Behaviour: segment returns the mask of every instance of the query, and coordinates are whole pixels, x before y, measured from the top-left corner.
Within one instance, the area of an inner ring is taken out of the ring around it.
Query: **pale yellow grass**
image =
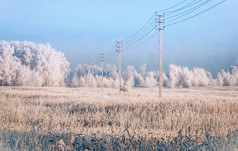
[[[138,138],[139,137],[145,137],[148,139],[165,137],[169,136],[172,137],[176,136],[178,131],[182,130],[183,134],[190,128],[192,134],[196,134],[200,136],[200,140],[205,138],[205,131],[215,136],[225,136],[230,132],[238,129],[238,87],[213,87],[203,88],[205,87],[190,89],[164,89],[164,94],[163,99],[158,100],[158,88],[138,88],[130,89],[129,92],[120,96],[117,89],[104,89],[103,94],[99,88],[43,88],[21,87],[0,87],[0,131],[7,130],[21,133],[24,132],[36,131],[40,134],[58,134],[72,132],[70,133],[101,137],[107,135],[118,137],[121,136],[123,131],[128,128],[130,137]]]

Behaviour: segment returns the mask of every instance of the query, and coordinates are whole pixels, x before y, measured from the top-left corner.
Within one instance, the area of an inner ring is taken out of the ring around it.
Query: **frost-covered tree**
[[[168,77],[163,71],[163,86],[170,87],[188,87],[186,88],[201,86],[238,86],[238,71],[237,66],[231,66],[230,71],[226,72],[223,70],[217,74],[217,78],[212,77],[211,73],[202,68],[194,68],[190,70],[188,67],[183,67],[175,65],[169,65],[169,72]],[[160,79],[159,75],[159,71],[152,71],[146,72],[146,64],[144,64],[139,68],[140,72],[139,74],[133,66],[127,66],[127,70],[123,73],[122,80],[122,84],[128,87],[137,87],[141,86],[150,87],[154,87],[158,86],[159,80]],[[118,88],[119,84],[119,79],[118,72],[116,66],[107,64],[104,71],[104,87]],[[101,87],[101,68],[95,65],[94,68],[94,86]],[[92,80],[92,74],[88,73],[86,77],[87,86],[91,86]],[[76,69],[77,74],[83,75],[84,73],[83,69],[80,64]],[[85,86],[85,79],[81,77],[79,86]],[[88,65],[89,69],[92,65]]]
[[[156,72],[152,71],[151,71],[146,74],[145,83],[147,87],[154,87],[158,85],[158,82],[156,78]]]
[[[231,66],[231,67],[230,71],[226,72],[223,69],[222,71],[218,73],[217,77],[217,81],[218,85],[223,86],[238,86],[238,66]]]
[[[95,86],[100,87],[101,87],[101,76],[97,75],[95,75],[95,82],[96,82]]]
[[[123,74],[123,78],[125,81],[125,85],[128,87],[134,87],[135,85],[134,77],[135,75],[136,69],[135,71],[134,66],[127,66],[127,71]]]
[[[102,79],[104,80],[104,87],[110,88],[114,88],[113,87],[114,80],[111,78],[106,78]]]
[[[74,73],[71,81],[71,86],[74,87],[78,87],[79,85],[79,80],[77,75],[75,71]]]
[[[141,75],[144,79],[145,78],[146,72],[146,64],[144,64],[140,67]]]
[[[64,81],[69,71],[69,63],[64,56],[64,53],[58,52],[54,49],[48,44],[45,45],[41,44],[36,44],[32,42],[27,42],[11,41],[13,42],[0,41],[0,85],[15,85],[38,86],[62,86],[66,85]]]
[[[119,78],[116,66],[114,65],[107,64],[104,71],[105,73],[105,77],[110,77],[114,79],[114,80],[118,78]]]
[[[145,81],[144,80],[144,79],[141,74],[140,74],[135,70],[134,66],[127,66],[127,71],[123,74],[123,78],[125,81],[125,85],[129,87],[133,87],[144,86]]]
[[[85,80],[83,76],[80,76],[79,81],[79,86],[81,87],[85,87]]]
[[[79,77],[84,75],[85,71],[84,67],[80,64],[76,66],[75,71],[78,76]]]
[[[206,86],[213,85],[213,78],[210,72],[207,72],[205,69],[201,68],[194,68],[191,70],[190,70],[186,67],[182,67],[174,65],[170,65],[169,68],[169,73],[168,86],[171,87],[188,87],[186,88],[197,86]]]

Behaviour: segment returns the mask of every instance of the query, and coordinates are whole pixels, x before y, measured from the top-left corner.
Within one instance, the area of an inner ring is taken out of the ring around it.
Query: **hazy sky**
[[[134,34],[138,29],[142,27],[155,11],[161,10],[169,7],[183,0],[122,0],[118,1],[108,0],[93,1],[71,0],[66,1],[60,0],[9,0],[5,1],[1,0],[0,19],[0,39],[10,41],[14,40],[25,41],[32,41],[36,43],[49,43],[58,51],[64,52],[67,59],[71,64],[72,69],[75,65],[88,63],[92,57],[97,57],[99,53],[108,49],[117,40],[124,39]],[[163,33],[163,67],[166,72],[169,64],[174,64],[191,67],[202,67],[211,72],[215,73],[223,69],[229,70],[230,65],[235,65],[238,57],[238,1],[234,0],[227,0],[225,3],[197,17],[179,24],[167,28]],[[149,70],[158,70],[158,56],[159,52],[158,47],[158,35],[147,43],[139,47],[123,52],[122,57],[122,63],[124,70],[127,65],[134,65],[137,67],[146,63]],[[116,58],[107,63],[117,64],[118,60]]]

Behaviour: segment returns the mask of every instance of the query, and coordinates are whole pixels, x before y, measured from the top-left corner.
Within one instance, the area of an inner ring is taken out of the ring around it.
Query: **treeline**
[[[181,67],[173,64],[169,66],[169,72],[167,75],[163,72],[163,86],[172,88],[177,87],[187,87],[185,88],[204,86],[238,86],[238,66],[231,66],[230,70],[226,72],[226,71],[222,70],[222,71],[218,73],[216,78],[213,78],[211,73],[202,68],[194,68],[190,70],[186,67]],[[135,70],[135,66],[127,66],[127,70],[123,72],[122,77],[122,82],[124,86],[131,87],[153,87],[158,86],[159,82],[159,71],[152,71],[146,72],[146,64],[144,64],[140,67],[140,71]],[[89,71],[85,72],[83,65],[78,65],[75,69],[75,71],[70,73],[69,77],[70,81],[68,81],[68,86],[77,87],[83,87],[87,86],[91,87],[93,82],[93,84],[98,87],[101,86],[101,68],[97,66],[94,66],[94,75]],[[104,73],[104,87],[109,87],[116,88],[118,87],[119,79],[118,73],[116,67],[111,65],[107,64]],[[91,64],[86,66],[92,69]]]
[[[89,70],[85,73],[84,65],[78,65],[74,71],[70,71],[70,64],[66,59],[62,52],[58,52],[48,44],[45,45],[41,44],[36,44],[32,42],[22,42],[14,41],[12,42],[0,41],[0,86],[59,86],[82,87],[91,87],[93,82],[94,87],[101,87],[101,67],[93,66],[94,70],[94,74],[92,77],[92,65],[87,65]],[[216,78],[213,77],[211,73],[202,68],[194,68],[190,70],[186,67],[182,67],[175,65],[170,65],[168,74],[163,73],[163,85],[167,87],[186,87],[209,86],[238,86],[238,66],[231,66],[230,70],[226,72],[223,70],[217,74]],[[143,64],[137,72],[134,66],[127,66],[127,70],[122,73],[122,84],[128,87],[154,87],[158,85],[159,80],[158,71],[146,71],[146,64]],[[105,66],[103,83],[105,87],[118,88],[119,78],[117,68],[115,65],[108,64]]]

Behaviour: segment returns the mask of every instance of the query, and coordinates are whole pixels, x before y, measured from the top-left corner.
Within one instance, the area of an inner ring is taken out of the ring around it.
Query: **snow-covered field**
[[[163,89],[163,99],[158,99],[158,88],[137,88],[129,89],[129,92],[118,94],[118,89],[105,88],[103,92],[98,88],[71,88],[49,87],[0,87],[0,129],[3,134],[9,137],[6,132],[17,134],[32,133],[39,135],[52,135],[70,134],[70,140],[74,142],[75,134],[87,136],[93,136],[96,138],[105,138],[108,136],[115,138],[121,138],[122,135],[131,140],[136,140],[140,138],[146,138],[146,140],[153,140],[161,138],[170,141],[179,135],[178,131],[184,136],[190,135],[195,136],[196,134],[198,144],[206,140],[206,134],[216,137],[224,138],[231,133],[238,130],[238,87],[200,87],[187,89],[185,88],[167,88]],[[67,145],[71,142],[63,142]],[[41,145],[35,142],[36,145]]]

